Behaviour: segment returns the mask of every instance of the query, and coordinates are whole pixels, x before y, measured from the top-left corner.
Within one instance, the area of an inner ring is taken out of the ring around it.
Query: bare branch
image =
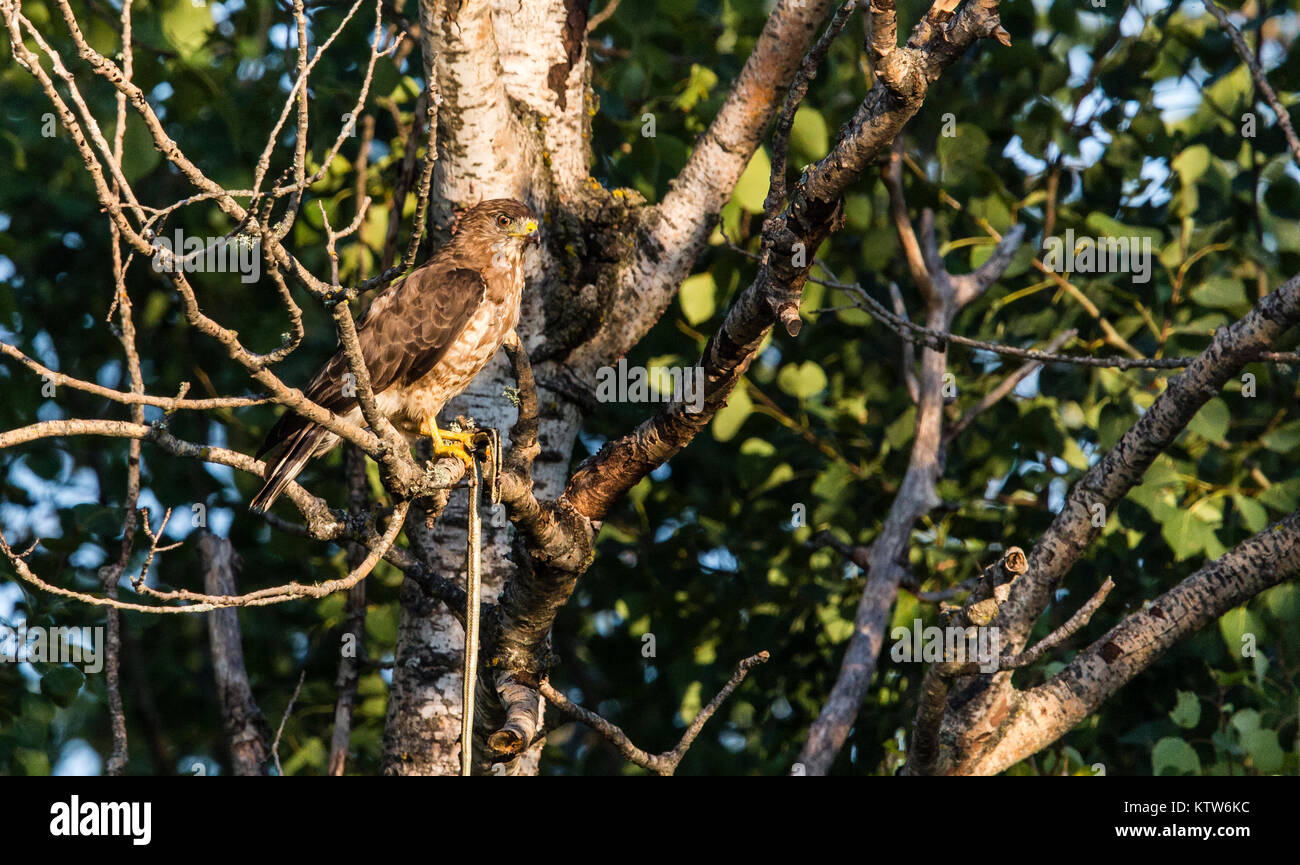
[[[1228,35],[1233,45],[1274,114],[1288,144],[1294,162],[1300,167],[1300,140],[1291,123],[1288,109],[1281,103],[1276,93],[1268,82],[1263,70],[1245,41],[1239,29],[1233,25],[1227,12],[1212,0],[1204,0],[1205,7],[1216,19],[1221,27]]]
[[[253,696],[244,662],[241,631],[237,612],[233,610],[213,610],[208,618],[208,625],[212,662],[222,714],[223,726],[231,756],[233,773],[242,776],[264,775],[270,753],[269,728]],[[212,594],[233,595],[236,591],[236,575],[243,563],[229,541],[202,530],[198,542],[205,590]]]
[[[1103,458],[1097,461],[1073,487],[1062,510],[1030,554],[1030,570],[1000,614],[1014,641],[1022,641],[1049,599],[1050,593],[1101,530],[1093,516],[1098,505],[1106,515],[1111,513],[1119,500],[1138,482],[1159,453],[1163,453],[1209,398],[1218,393],[1226,381],[1261,351],[1266,349],[1300,320],[1300,276],[1296,276],[1262,299],[1247,315],[1229,327],[1219,329],[1210,345],[1180,374],[1170,379],[1165,390]]]
[[[950,442],[970,426],[976,418],[1008,395],[1026,378],[1042,367],[1042,362],[1031,361],[1024,364],[983,397],[957,421],[944,430],[943,439],[945,444]],[[1077,335],[1077,330],[1071,329],[1058,334],[1045,348],[1044,352],[1050,354],[1058,350]]]
[[[831,21],[815,45],[808,51],[790,87],[775,126],[769,186],[763,207],[766,219],[776,219],[786,195],[786,174],[790,137],[795,115],[833,42],[843,31],[856,8],[858,0],[847,0],[836,11]]]
[[[542,680],[539,689],[543,696],[567,715],[590,726],[603,736],[629,761],[662,776],[672,776],[703,727],[727,698],[743,681],[752,668],[770,659],[769,653],[764,651],[740,661],[732,677],[713,699],[696,715],[674,749],[658,754],[651,754],[637,747],[620,728],[596,714],[571,702],[551,685],[549,680]]]
[[[575,351],[569,363],[579,369],[593,368],[625,354],[661,316],[705,246],[714,223],[780,107],[786,89],[830,7],[830,0],[780,0],[769,16],[739,76],[732,85],[723,104],[661,202],[644,213],[635,258],[617,276],[617,294],[610,306],[600,333]]]
[[[840,218],[840,198],[920,107],[928,85],[978,37],[991,34],[999,27],[995,0],[968,3],[947,26],[936,28],[923,40],[915,34],[904,52],[913,75],[907,97],[884,98],[883,85],[874,88],[839,136],[830,154],[807,171],[796,187],[787,210],[764,230],[764,262],[754,283],[744,290],[730,309],[719,331],[708,341],[698,365],[704,368],[703,410],[672,403],[629,434],[611,442],[581,466],[569,482],[563,497],[589,520],[601,520],[613,503],[650,471],[674,455],[700,432],[725,403],[776,319],[791,327],[811,263],[810,255],[835,228]]]
[[[1127,617],[1086,649],[1079,652],[1063,670],[1043,684],[1023,693],[1007,690],[999,693],[994,705],[1012,721],[976,753],[957,754],[943,770],[968,774],[994,774],[1050,744],[1077,724],[1175,644],[1266,589],[1300,575],[1300,512],[1272,525],[1205,566]],[[953,719],[979,730],[978,714],[990,706],[985,700],[977,700],[963,707],[962,717]]]
[[[622,0],[608,0],[602,9],[588,20],[586,29],[589,34],[594,31],[614,14]]]
[[[1114,587],[1114,581],[1108,576],[1103,584],[1087,603],[1077,611],[1066,623],[1028,650],[1010,658],[1004,658],[1000,663],[1001,669],[1013,669],[1028,666],[1034,663],[1047,652],[1059,645],[1087,624]]]
[[[1004,356],[1047,363],[1065,363],[1080,366],[1121,369],[1182,369],[1192,364],[1198,356],[1161,358],[1144,357],[1139,354],[1135,357],[1104,357],[1084,355],[1067,355],[1011,346],[1004,344],[970,338],[945,330],[928,328],[910,321],[906,316],[897,314],[866,293],[860,283],[844,283],[833,279],[809,277],[808,281],[844,291],[852,297],[858,307],[878,318],[889,328],[907,340],[932,348],[955,344]],[[1277,352],[1260,349],[1249,359],[1253,362],[1288,364],[1300,364],[1300,354],[1292,352]]]
[[[21,579],[48,593],[75,599],[90,605],[158,614],[191,614],[231,607],[272,605],[302,598],[320,598],[351,587],[365,578],[392,545],[403,527],[410,502],[405,500],[397,505],[389,519],[389,524],[382,538],[371,548],[364,560],[344,577],[308,586],[294,582],[240,595],[198,593],[183,589],[168,591],[149,589],[148,595],[159,599],[190,602],[184,606],[161,606],[136,604],[67,589],[48,583],[34,573],[20,555],[13,551],[4,536],[0,533],[0,551],[10,562]]]
[[[919,387],[915,369],[916,359],[915,346],[913,342],[904,338],[901,342],[901,366],[905,385],[913,404],[917,404],[919,400]],[[889,286],[891,299],[895,315],[904,320],[908,320],[905,303],[897,283],[891,282]]]
[[[825,775],[844,742],[869,686],[898,588],[906,576],[904,564],[916,521],[940,503],[936,487],[946,459],[943,437],[944,381],[947,365],[946,346],[928,347],[922,352],[915,432],[908,467],[885,522],[868,551],[868,579],[855,614],[854,627],[835,683],[801,751],[800,760],[809,775]],[[983,291],[965,291],[958,288],[961,278],[949,274],[938,254],[931,211],[923,211],[920,245],[911,230],[901,183],[901,164],[895,160],[887,176],[898,233],[923,254],[923,273],[917,281],[930,287],[925,291],[927,328],[947,331],[958,312]],[[1015,229],[1007,233],[1005,261],[990,275],[999,276],[1024,233]]]
[[[882,178],[889,194],[891,216],[911,275],[924,301],[930,303],[935,290],[930,275],[931,263],[923,252],[908,215],[902,182],[902,135],[895,140],[889,161],[881,171]]]
[[[271,751],[278,776],[283,776],[284,772],[279,757],[278,749],[285,726],[299,695],[306,676],[306,670],[303,670],[293,693],[287,705],[271,747]]]
[[[416,189],[417,199],[413,225],[407,250],[402,260],[401,269],[406,272],[414,265],[425,230],[429,199],[432,188],[432,178],[437,156],[437,131],[438,109],[441,102],[436,65],[436,54],[433,39],[421,38],[421,46],[425,84],[425,99],[427,134],[425,142],[425,156],[419,182]],[[419,2],[419,12],[422,32],[431,31],[442,23],[434,21],[433,16],[437,10],[432,2]]]

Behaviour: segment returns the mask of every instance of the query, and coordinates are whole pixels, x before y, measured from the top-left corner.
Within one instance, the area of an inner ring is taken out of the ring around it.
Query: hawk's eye
[[[498,226],[502,228],[508,227],[511,223],[510,217],[503,215],[499,215],[496,220]]]

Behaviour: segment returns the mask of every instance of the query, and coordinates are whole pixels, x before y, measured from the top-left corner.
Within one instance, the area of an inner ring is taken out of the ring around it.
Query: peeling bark
[[[589,178],[591,97],[583,5],[579,0],[497,0],[443,11],[442,27],[430,28],[442,97],[431,221],[435,231],[449,228],[455,209],[488,197],[518,197],[547,215],[545,248],[527,263],[529,285],[518,330],[527,349],[541,360],[537,375],[542,392],[538,456],[532,470],[538,496],[554,500],[562,493],[584,409],[561,383],[567,376],[556,361],[575,347],[585,360],[569,358],[566,367],[581,372],[615,360],[656,321],[703,247],[715,217],[753,153],[828,1],[780,2],[732,94],[664,203],[651,209],[635,196],[615,196]],[[463,631],[455,614],[423,593],[408,577],[403,588],[396,661],[385,738],[384,772],[395,774],[453,774],[457,771]],[[498,689],[535,686],[546,630],[577,578],[566,573],[548,597],[544,626],[529,634],[532,645],[520,654],[511,636],[497,652],[531,659],[499,682],[480,677],[476,732],[485,740],[506,717]],[[418,514],[408,529],[411,549],[429,571],[450,576],[464,573],[466,501],[458,491],[432,531],[421,528]],[[501,393],[515,382],[506,363],[499,357],[444,411],[444,419],[463,414],[504,434],[517,414]],[[489,515],[483,522],[483,579],[485,600],[494,600],[515,572],[507,530]],[[486,621],[484,638],[510,632],[517,620],[511,609],[530,619],[532,612],[506,601],[502,612]],[[535,749],[511,763],[510,772],[536,772]],[[642,320],[629,331],[610,310],[632,309]],[[657,311],[648,308],[639,290],[651,284],[660,286]],[[423,0],[425,15],[439,15],[437,0]],[[522,588],[514,600],[538,595]]]

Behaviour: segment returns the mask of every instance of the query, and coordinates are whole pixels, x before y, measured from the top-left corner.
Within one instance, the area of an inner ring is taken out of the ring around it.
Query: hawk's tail
[[[250,502],[249,509],[254,513],[265,513],[315,454],[318,447],[329,434],[327,430],[313,424],[294,431],[285,439],[283,447],[277,455],[268,459],[264,487]]]

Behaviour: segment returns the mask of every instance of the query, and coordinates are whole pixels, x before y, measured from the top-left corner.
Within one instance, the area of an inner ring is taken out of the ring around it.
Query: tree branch
[[[1227,12],[1212,0],[1204,0],[1205,7],[1228,35],[1233,45],[1274,114],[1286,140],[1295,164],[1300,166],[1300,140],[1293,127],[1288,109],[1282,105],[1276,93],[1268,82],[1263,70],[1237,27],[1233,25]]]
[[[569,356],[568,363],[578,369],[593,369],[625,354],[659,320],[706,244],[712,227],[758,147],[811,43],[818,24],[826,18],[831,0],[779,0],[721,107],[662,201],[642,214],[635,257],[617,276],[616,292],[599,333]]]
[[[567,715],[590,726],[603,736],[630,762],[662,776],[672,776],[703,727],[727,698],[743,681],[752,668],[770,659],[769,653],[764,651],[741,661],[730,679],[719,692],[696,716],[683,734],[676,747],[660,754],[651,754],[635,746],[622,729],[594,713],[571,702],[545,679],[540,682],[540,693]]]
[[[929,28],[923,38],[920,24],[908,47],[890,56],[904,57],[908,74],[897,81],[907,85],[905,94],[897,94],[878,82],[866,98],[852,121],[842,130],[831,153],[806,172],[794,189],[788,208],[764,230],[763,261],[756,281],[743,291],[704,350],[698,365],[704,368],[703,409],[697,413],[678,403],[670,404],[631,433],[606,445],[599,453],[585,462],[571,478],[563,497],[588,520],[600,521],[614,502],[652,470],[679,451],[702,430],[725,403],[775,320],[784,321],[790,331],[795,321],[787,314],[796,308],[811,265],[811,254],[837,225],[841,196],[919,109],[929,84],[978,37],[994,33],[999,27],[995,0],[969,2],[948,25]]]
[[[212,610],[207,620],[213,668],[226,738],[232,761],[232,774],[244,776],[265,775],[270,757],[270,730],[253,696],[244,662],[238,612],[230,610]],[[201,529],[197,546],[201,562],[205,592],[214,595],[234,595],[236,591],[236,574],[242,566],[242,561],[228,540]]]
[[[1025,693],[1007,696],[1011,722],[979,750],[963,755],[950,769],[970,774],[994,774],[1034,753],[1066,733],[1175,644],[1261,592],[1300,574],[1300,512],[1272,525],[1202,568],[1130,615],[1079,654],[1051,680]],[[973,725],[977,733],[984,725]]]

